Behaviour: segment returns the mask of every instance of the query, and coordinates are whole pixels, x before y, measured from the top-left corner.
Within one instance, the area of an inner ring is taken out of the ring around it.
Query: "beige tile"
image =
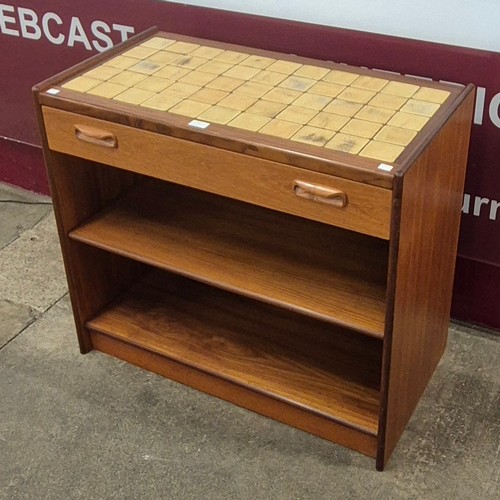
[[[228,123],[228,125],[242,129],[252,131],[257,131],[269,122],[271,118],[260,115],[253,114],[246,112],[239,114],[235,119]]]
[[[245,110],[257,101],[257,98],[245,95],[232,93],[234,94],[230,94],[218,103],[219,106],[235,109],[241,111]]]
[[[399,110],[407,100],[407,98],[388,94],[376,94],[373,98],[368,104],[381,108],[393,110]]]
[[[239,52],[226,50],[214,57],[214,60],[220,61],[232,65],[240,63],[247,58],[250,54],[241,53]]]
[[[112,98],[117,95],[128,89],[128,87],[126,86],[106,81],[95,87],[89,90],[88,93],[94,95],[107,98]]]
[[[352,88],[353,87],[376,91],[380,91],[389,81],[385,79],[367,76],[363,75],[358,77],[355,81],[351,83]]]
[[[294,75],[296,76],[308,78],[316,80],[320,80],[330,72],[329,69],[316,66],[308,65],[304,65],[295,71]]]
[[[235,93],[248,95],[254,97],[260,97],[270,91],[273,87],[270,85],[252,82],[246,82],[235,89],[234,92]]]
[[[174,83],[174,81],[167,79],[154,76],[150,76],[135,85],[135,89],[136,88],[153,92],[160,92],[166,89],[166,88]]]
[[[142,43],[141,46],[161,50],[159,49],[163,49],[166,47],[175,43],[175,40],[159,37],[154,37]]]
[[[322,80],[343,85],[348,85],[357,79],[359,75],[355,73],[347,72],[336,70],[332,70],[324,76]]]
[[[348,87],[338,95],[338,98],[344,100],[359,103],[366,103],[372,99],[376,93],[373,91],[363,89]]]
[[[145,101],[154,96],[156,94],[153,92],[134,88],[130,88],[119,94],[112,99],[133,104],[140,104]]]
[[[201,89],[201,87],[193,85],[180,82],[175,82],[164,90],[163,93],[170,95],[172,95],[176,97],[185,98],[190,96]]]
[[[378,123],[352,118],[340,131],[345,134],[359,136],[357,137],[372,138],[380,129],[382,125]]]
[[[225,76],[219,76],[207,84],[206,85],[207,88],[211,88],[230,92],[234,90],[246,82],[243,80],[237,79]]]
[[[191,71],[190,69],[173,66],[166,66],[155,73],[155,76],[168,79],[177,81],[189,74]]]
[[[286,104],[277,102],[262,100],[258,100],[252,107],[248,108],[247,112],[271,118],[274,118],[278,114],[284,109],[286,108]]]
[[[120,73],[122,71],[121,69],[109,66],[99,66],[83,74],[82,76],[91,78],[103,81],[105,81]]]
[[[407,129],[417,131],[421,130],[428,121],[428,117],[402,112],[398,112],[389,120],[388,125]]]
[[[272,101],[279,102],[286,104],[290,104],[302,94],[302,92],[285,88],[273,88],[272,90],[263,96],[263,99]]]
[[[211,59],[225,51],[222,49],[212,47],[204,46],[200,46],[200,47],[196,49],[192,52],[190,54],[197,57],[202,57],[207,59]]]
[[[210,104],[216,104],[230,93],[220,90],[207,88],[202,88],[202,89],[191,95],[189,99]]]
[[[224,73],[224,77],[225,76],[236,78],[244,80],[250,80],[257,74],[261,71],[260,69],[241,65],[234,66]]]
[[[102,80],[97,80],[83,76],[81,76],[76,78],[69,81],[62,85],[62,87],[71,90],[82,92],[86,92],[93,88],[102,83]]]
[[[292,135],[291,140],[318,146],[324,146],[333,136],[335,132],[330,130],[326,130],[324,129],[311,126],[303,126],[293,137]]]
[[[316,95],[308,93],[304,93],[294,101],[294,105],[316,110],[320,110],[324,108],[328,104],[331,102],[331,98],[324,95]]]
[[[380,141],[387,142],[403,146],[405,146],[409,144],[417,134],[417,132],[410,130],[397,127],[389,126],[384,126],[376,135],[374,138],[375,140]]]
[[[402,146],[400,146],[383,142],[371,141],[359,154],[360,156],[367,157],[382,161],[389,162],[394,162],[404,149]]]
[[[172,65],[181,67],[189,69],[195,69],[207,62],[207,59],[190,55],[184,55],[172,62]]]
[[[144,74],[149,75],[153,74],[165,66],[159,63],[153,62],[148,60],[144,60],[130,67],[128,71],[133,71]]]
[[[195,118],[197,117],[212,106],[209,104],[200,102],[192,100],[185,99],[178,104],[168,110],[172,113]]]
[[[165,111],[171,108],[183,100],[181,98],[170,95],[165,94],[161,93],[154,96],[141,104],[142,106],[163,111]]]
[[[405,105],[401,109],[402,112],[405,112],[429,117],[433,115],[439,108],[440,104],[413,99],[409,99]]]
[[[267,70],[271,71],[290,75],[299,69],[302,65],[298,63],[287,61],[282,60],[278,60],[274,62],[274,63],[267,67]]]
[[[236,110],[219,106],[212,106],[206,111],[198,116],[199,119],[213,123],[225,124],[227,123],[237,116],[240,112]]]
[[[302,124],[306,124],[317,114],[317,110],[305,108],[300,106],[290,105],[277,115],[277,118],[283,120]]]
[[[340,130],[350,119],[347,117],[325,112],[320,112],[307,124],[317,127],[324,128],[329,130],[336,131]]]
[[[209,61],[200,66],[198,69],[200,71],[217,75],[220,75],[224,73],[228,70],[233,67],[233,65],[221,61],[213,60],[209,60]]]
[[[147,75],[142,74],[135,72],[130,71],[126,70],[116,75],[109,80],[109,82],[121,85],[128,87],[132,87],[141,81],[147,78]]]
[[[277,85],[281,82],[286,78],[287,78],[286,74],[274,72],[263,70],[254,77],[252,78],[252,82],[265,84],[270,85]]]
[[[334,99],[329,105],[325,107],[323,111],[329,112],[337,114],[344,116],[351,117],[355,115],[362,107],[362,104],[346,101],[339,99]]]
[[[387,94],[395,95],[403,97],[410,97],[419,89],[418,85],[411,84],[400,82],[393,82],[388,83],[381,91],[382,93]]]
[[[182,57],[184,57],[180,54],[166,51],[159,51],[148,58],[148,60],[156,63],[163,64],[169,64],[173,62]]]
[[[425,87],[421,87],[413,96],[413,98],[418,100],[431,102],[441,104],[447,99],[451,92],[443,90]]]
[[[202,87],[217,78],[217,75],[195,71],[191,71],[191,72],[179,79],[178,81],[195,85]]]
[[[324,146],[327,148],[347,153],[356,154],[370,141],[368,139],[350,135],[342,133],[338,133]]]
[[[268,67],[268,66],[276,61],[275,59],[262,56],[253,55],[246,58],[246,59],[241,62],[241,65],[255,68],[260,69],[264,69]]]
[[[158,49],[141,46],[137,46],[123,53],[122,55],[126,57],[132,57],[138,59],[146,59],[158,51],[156,50]]]
[[[179,53],[180,54],[188,54],[192,52],[196,49],[200,47],[200,45],[192,43],[180,41],[177,41],[173,44],[169,45],[168,50],[171,52]]]
[[[269,123],[262,128],[259,132],[265,134],[283,138],[289,138],[297,132],[301,128],[300,124],[285,121],[277,119],[272,119]]]
[[[120,69],[126,69],[133,65],[137,63],[137,59],[135,58],[123,56],[118,56],[106,62],[105,61],[104,65],[114,67]]]
[[[331,97],[335,97],[346,88],[345,86],[338,84],[330,82],[321,81],[316,83],[313,87],[309,89],[309,92],[312,93],[326,96]]]
[[[291,76],[282,81],[279,85],[281,87],[303,92],[310,88],[316,84],[316,80],[301,77]]]
[[[356,118],[384,124],[395,114],[395,111],[376,107],[369,105],[365,105],[355,116]]]

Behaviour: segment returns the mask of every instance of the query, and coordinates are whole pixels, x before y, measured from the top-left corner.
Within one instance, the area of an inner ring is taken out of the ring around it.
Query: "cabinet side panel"
[[[377,468],[383,469],[430,379],[444,351],[446,345],[463,192],[473,100],[473,95],[470,91],[450,119],[407,172],[402,181],[401,208],[399,227],[399,247],[392,257],[396,260],[395,290],[392,332],[386,334],[384,354],[385,379]]]

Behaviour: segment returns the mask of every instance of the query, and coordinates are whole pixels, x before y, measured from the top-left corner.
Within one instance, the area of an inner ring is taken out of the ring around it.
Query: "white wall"
[[[174,2],[299,21],[417,39],[500,52],[500,0],[189,0],[185,1],[173,0]]]

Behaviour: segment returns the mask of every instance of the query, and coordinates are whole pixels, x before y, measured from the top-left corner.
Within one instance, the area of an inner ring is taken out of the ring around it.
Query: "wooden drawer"
[[[109,122],[52,108],[43,107],[43,115],[50,149],[124,169],[295,215],[386,239],[389,235],[392,191],[385,189],[242,154]]]

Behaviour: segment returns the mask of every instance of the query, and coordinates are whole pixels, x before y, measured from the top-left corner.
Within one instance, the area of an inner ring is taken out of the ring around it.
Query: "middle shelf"
[[[388,242],[375,238],[180,186],[148,180],[135,186],[112,205],[69,233],[72,239],[246,296],[319,319],[343,325],[374,337],[383,338],[385,314]]]

